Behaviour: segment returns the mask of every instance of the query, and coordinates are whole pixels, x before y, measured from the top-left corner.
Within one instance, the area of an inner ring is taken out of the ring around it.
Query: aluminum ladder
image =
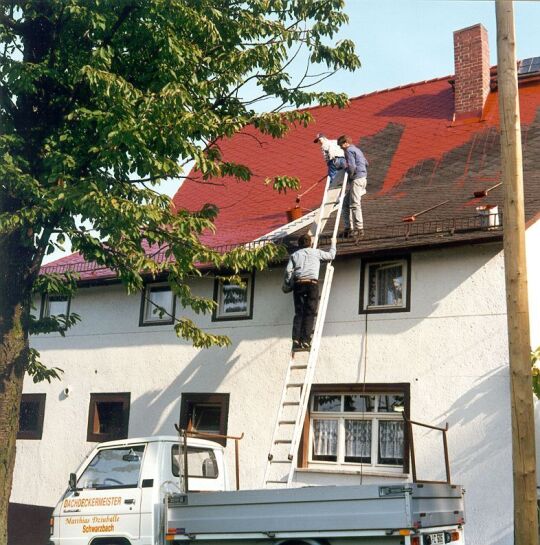
[[[296,465],[298,449],[308,405],[311,386],[315,371],[330,293],[334,269],[331,261],[326,266],[324,280],[320,295],[318,309],[310,352],[292,352],[287,369],[278,412],[275,424],[264,477],[263,488],[291,486]],[[337,210],[335,223],[332,237],[337,237],[347,182],[347,175],[345,172],[342,186],[330,187],[328,178],[318,217],[311,228],[314,249],[318,244],[320,235],[328,219]]]

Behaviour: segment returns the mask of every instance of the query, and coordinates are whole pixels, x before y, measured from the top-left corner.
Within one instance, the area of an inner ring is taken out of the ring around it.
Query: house
[[[346,131],[358,140],[369,161],[368,193],[363,199],[365,237],[358,242],[339,239],[333,286],[295,480],[297,484],[349,484],[410,481],[409,453],[401,416],[392,409],[400,405],[412,419],[439,426],[447,424],[452,480],[467,489],[467,544],[513,544],[513,518],[510,403],[502,233],[504,218],[500,182],[497,70],[489,67],[486,30],[480,24],[454,33],[456,76],[434,79],[353,98],[348,109],[311,108],[315,122],[307,128],[294,127],[284,140],[272,140],[248,128],[220,145],[226,159],[246,162],[255,175],[250,184],[225,179],[220,187],[186,181],[173,199],[177,208],[197,209],[206,202],[215,202],[220,208],[216,235],[207,234],[206,242],[214,246],[235,246],[263,237],[286,223],[286,211],[295,205],[296,194],[277,194],[260,182],[268,176],[287,174],[301,178],[301,205],[307,214],[321,204],[325,166],[312,139],[317,131],[335,137]],[[179,307],[164,283],[148,280],[144,294],[127,296],[110,271],[84,262],[75,254],[45,266],[44,272],[79,271],[81,288],[72,301],[52,297],[42,300],[43,313],[78,312],[84,320],[62,337],[53,334],[36,336],[32,342],[47,364],[64,369],[62,382],[35,384],[25,381],[12,501],[15,521],[25,512],[46,513],[66,486],[67,478],[95,442],[119,437],[171,433],[176,422],[202,430],[245,435],[241,443],[241,481],[246,488],[261,486],[290,349],[292,300],[280,291],[283,263],[259,274],[247,273],[245,288],[222,284],[210,274],[192,282],[195,294],[213,294],[219,306],[213,317],[194,317],[203,328],[231,337],[231,348],[198,350],[175,336],[170,320],[153,315],[145,301],[156,301],[178,316],[193,316]],[[540,345],[540,256],[540,73],[537,58],[520,63],[519,89],[522,126],[532,344]],[[439,434],[421,431],[414,437],[418,477],[440,480],[446,476]],[[485,198],[473,195],[486,190]]]

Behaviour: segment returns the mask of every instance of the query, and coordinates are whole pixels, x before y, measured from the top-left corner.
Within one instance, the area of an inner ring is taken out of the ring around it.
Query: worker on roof
[[[345,229],[344,236],[357,238],[363,235],[363,217],[361,207],[361,197],[366,194],[367,178],[367,170],[368,162],[361,150],[352,143],[352,138],[347,135],[343,135],[338,138],[338,145],[345,151],[346,167],[349,182],[344,201],[344,219]]]
[[[343,179],[344,173],[344,169],[346,165],[345,160],[345,155],[343,149],[338,145],[337,140],[329,139],[322,133],[318,133],[314,139],[314,143],[319,143],[321,147],[321,151],[328,168],[328,176],[330,179],[330,184],[339,185]]]
[[[298,243],[299,249],[291,255],[286,268],[283,288],[284,292],[293,291],[295,313],[292,330],[293,352],[302,351],[309,351],[311,347],[311,339],[318,306],[319,295],[318,280],[321,261],[330,261],[334,259],[336,252],[336,239],[332,238],[330,251],[324,251],[312,247],[312,238],[308,233],[299,237]]]

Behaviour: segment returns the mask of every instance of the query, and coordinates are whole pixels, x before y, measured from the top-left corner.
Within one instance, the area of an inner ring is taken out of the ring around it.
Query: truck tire
[[[90,544],[91,545],[131,545],[130,541],[128,539],[124,538],[97,538],[93,540],[92,540]]]

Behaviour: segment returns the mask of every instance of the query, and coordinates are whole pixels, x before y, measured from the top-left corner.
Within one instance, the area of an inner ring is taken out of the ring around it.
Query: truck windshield
[[[137,446],[122,447],[103,449],[96,454],[77,481],[77,488],[82,489],[129,488],[135,487],[138,485],[141,463],[145,447],[144,445],[135,445]]]

